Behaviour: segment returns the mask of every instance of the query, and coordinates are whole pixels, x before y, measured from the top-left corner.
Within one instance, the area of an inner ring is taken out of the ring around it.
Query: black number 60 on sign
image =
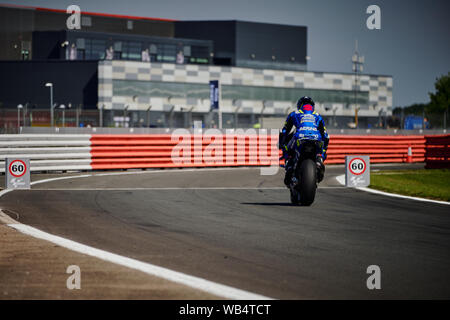
[[[366,169],[366,164],[364,160],[360,158],[353,158],[349,164],[349,169],[352,174],[356,175],[360,175],[364,173]]]
[[[15,160],[11,162],[9,166],[9,171],[13,176],[18,178],[19,177],[23,176],[26,172],[27,168],[25,162],[24,162],[21,160]]]

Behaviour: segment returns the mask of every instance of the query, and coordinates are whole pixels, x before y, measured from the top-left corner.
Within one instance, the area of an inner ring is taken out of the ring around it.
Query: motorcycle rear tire
[[[316,165],[314,161],[310,159],[306,159],[301,163],[300,172],[300,186],[299,184],[300,201],[301,205],[306,206],[310,206],[314,202],[317,185],[317,170]]]

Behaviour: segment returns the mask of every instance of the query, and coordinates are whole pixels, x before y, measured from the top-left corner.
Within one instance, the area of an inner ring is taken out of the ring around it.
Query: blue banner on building
[[[209,82],[210,90],[210,109],[218,109],[219,107],[219,81],[217,80],[212,80]]]

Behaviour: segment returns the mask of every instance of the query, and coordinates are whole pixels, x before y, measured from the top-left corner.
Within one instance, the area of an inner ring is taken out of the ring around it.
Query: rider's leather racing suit
[[[289,114],[280,134],[279,145],[283,152],[283,157],[285,160],[286,166],[285,164],[286,171],[285,184],[289,187],[293,166],[293,144],[297,139],[308,138],[315,140],[322,141],[323,145],[322,151],[319,155],[318,153],[316,162],[319,169],[319,183],[323,178],[325,167],[322,161],[325,161],[327,156],[326,153],[329,141],[329,137],[325,127],[324,119],[315,111],[307,111],[297,110]],[[289,133],[294,126],[297,130],[293,133]]]

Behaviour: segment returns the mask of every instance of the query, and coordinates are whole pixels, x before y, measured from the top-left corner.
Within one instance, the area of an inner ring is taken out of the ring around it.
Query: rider
[[[289,188],[293,170],[293,145],[296,140],[305,137],[310,137],[315,140],[323,141],[322,152],[316,155],[316,164],[318,169],[318,181],[320,182],[323,178],[325,170],[324,162],[327,156],[326,154],[329,138],[323,118],[316,112],[314,110],[315,103],[310,97],[304,96],[297,101],[297,110],[289,114],[280,134],[279,145],[283,152],[283,157],[285,160],[285,165],[286,173],[284,182]],[[289,133],[294,125],[296,129],[294,133]]]

